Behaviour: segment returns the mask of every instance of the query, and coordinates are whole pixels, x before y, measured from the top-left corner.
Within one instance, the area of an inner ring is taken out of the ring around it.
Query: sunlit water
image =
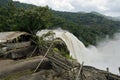
[[[118,67],[120,67],[120,61],[119,63],[120,57],[120,40],[119,36],[114,40],[106,40],[103,42],[99,43],[99,45],[95,47],[96,46],[93,46],[85,47],[83,43],[76,37],[71,33],[67,31],[63,30],[51,30],[55,33],[54,38],[61,38],[65,43],[69,51],[71,56],[79,62],[82,63],[80,62],[84,61],[85,65],[93,66],[100,69],[106,70],[107,66],[108,68],[109,66],[110,72],[117,74],[118,74],[119,70],[118,72]],[[48,31],[52,31],[50,30],[44,30],[40,31],[36,34],[41,37],[41,35],[47,33]]]

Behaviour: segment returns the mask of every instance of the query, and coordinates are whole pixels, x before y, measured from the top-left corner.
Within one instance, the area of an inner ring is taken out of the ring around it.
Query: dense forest
[[[97,13],[82,13],[78,12],[80,13],[64,12],[54,11],[54,15],[61,17],[63,20],[64,18],[65,24],[61,24],[63,28],[64,28],[71,31],[73,33],[81,40],[82,40],[86,45],[93,44],[95,45],[97,41],[98,41],[106,37],[107,34],[111,39],[113,36],[113,34],[117,32],[118,30],[119,32],[120,26],[120,21],[114,21],[110,19],[109,20],[106,16],[95,14]]]
[[[0,32],[7,31],[26,31],[35,34],[38,30],[45,29],[52,29],[61,28],[67,30],[71,32],[79,38],[86,46],[90,44],[96,45],[96,42],[106,37],[106,35],[110,37],[111,39],[114,34],[115,33],[119,31],[120,27],[120,21],[114,21],[105,17],[106,16],[96,14],[92,12],[93,13],[86,13],[80,12],[76,13],[70,12],[65,12],[55,11],[49,8],[48,6],[44,7],[40,7],[29,4],[22,3],[18,2],[14,2],[11,0],[0,0]]]

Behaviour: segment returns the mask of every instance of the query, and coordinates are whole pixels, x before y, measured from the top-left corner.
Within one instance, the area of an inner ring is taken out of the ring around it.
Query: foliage
[[[64,29],[66,29],[73,33],[75,35],[86,45],[92,44],[95,45],[97,44],[95,43],[102,39],[107,37],[105,36],[108,35],[111,39],[114,34],[115,33],[119,31],[120,27],[120,21],[113,21],[106,18],[105,16],[92,13],[79,13],[65,12],[53,11],[53,14],[58,17],[61,18],[60,21],[62,18],[62,24],[59,25],[60,26]],[[57,26],[58,28],[58,24]]]
[[[1,0],[0,3],[0,31],[25,31],[34,34],[39,30],[48,28],[52,29],[62,27],[60,28],[65,29],[71,32],[81,40],[86,46],[90,44],[96,45],[96,42],[107,36],[112,37],[114,34],[115,33],[119,31],[120,27],[120,21],[113,21],[106,18],[105,16],[92,13],[82,13],[78,12],[78,13],[67,12],[63,12],[55,11],[51,10],[48,6],[44,7],[38,7],[33,5],[20,3],[18,2],[14,2],[11,0]]]
[[[38,8],[34,8],[29,10],[21,10],[23,11],[20,10],[18,14],[15,15],[16,19],[15,22],[17,25],[17,29],[21,31],[24,31],[36,33],[38,30],[47,28],[51,25],[50,21],[52,17],[52,13],[51,15],[50,11],[48,7],[36,7]]]
[[[46,53],[46,52],[51,45],[52,45],[52,47],[54,46],[52,44],[54,43],[54,33],[50,31],[51,32],[46,32],[48,33],[44,34],[41,36],[40,37],[36,36],[34,39],[35,44],[38,48],[40,53],[42,54]],[[49,39],[48,40],[48,38],[49,38]]]
[[[49,8],[47,6],[45,7],[40,7],[32,8],[27,10],[20,8],[16,8],[14,4],[11,2],[10,4],[9,2],[9,7],[0,7],[0,31],[11,31],[15,30],[16,32],[16,30],[29,32],[30,34],[32,31],[32,34],[35,34],[38,30],[47,28],[51,25],[50,20],[51,22],[52,15]]]
[[[9,7],[8,4],[8,3],[12,2],[17,8],[29,9],[30,8],[37,7],[35,5],[29,4],[21,3],[18,1],[14,1],[13,3],[13,0],[0,0],[0,7],[3,6]]]

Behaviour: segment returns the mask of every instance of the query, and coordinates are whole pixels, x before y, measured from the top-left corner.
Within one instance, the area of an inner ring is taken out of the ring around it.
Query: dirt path
[[[1,60],[0,63],[0,78],[3,77],[7,76],[7,75],[21,71],[23,71],[29,69],[35,69],[38,64],[43,57],[44,56],[39,56],[37,57],[31,58],[17,61],[9,60]],[[46,57],[41,65],[41,68],[45,68],[43,67],[48,64],[48,60]]]
[[[9,65],[15,61],[11,60],[7,60],[9,59],[5,60],[0,59],[0,70],[2,70],[2,68],[7,67],[5,66]]]

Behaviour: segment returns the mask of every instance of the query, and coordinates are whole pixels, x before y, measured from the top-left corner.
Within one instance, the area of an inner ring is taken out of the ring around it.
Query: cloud
[[[107,15],[116,16],[120,16],[119,13],[120,15],[120,7],[119,3],[120,5],[120,0],[15,0],[13,1],[18,1],[26,3],[28,3],[40,6],[45,6],[47,5],[51,8],[55,10],[63,11],[76,12],[83,11],[87,12],[96,11]]]
[[[107,2],[107,0],[106,1],[104,0],[77,0],[75,1],[74,1],[70,4],[74,6],[74,11],[88,11],[86,12],[95,11],[104,11],[110,9],[105,6]]]

